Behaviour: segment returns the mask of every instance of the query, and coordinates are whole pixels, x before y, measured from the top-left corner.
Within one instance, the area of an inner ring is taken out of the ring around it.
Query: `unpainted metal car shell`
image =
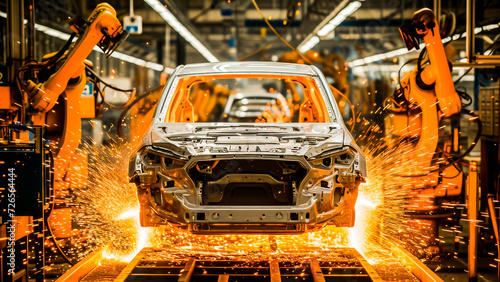
[[[137,150],[130,159],[129,170],[130,181],[136,183],[141,210],[141,226],[157,226],[167,224],[199,234],[251,233],[280,234],[299,233],[321,229],[328,224],[343,227],[353,227],[355,220],[355,206],[359,185],[366,179],[366,165],[364,156],[344,124],[331,91],[324,77],[318,69],[312,66],[279,63],[231,62],[180,66],[173,73],[165,88],[150,129]],[[163,123],[162,118],[178,77],[197,74],[234,73],[274,73],[311,76],[316,80],[320,88],[330,116],[330,123]]]

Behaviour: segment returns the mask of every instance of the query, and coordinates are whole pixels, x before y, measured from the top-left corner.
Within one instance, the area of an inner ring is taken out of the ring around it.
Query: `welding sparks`
[[[138,203],[135,186],[127,182],[127,171],[121,164],[128,162],[128,153],[130,149],[126,146],[98,146],[94,144],[86,144],[82,154],[88,154],[88,168],[79,170],[86,177],[74,177],[86,182],[74,190],[73,200],[74,210],[73,221],[77,224],[81,240],[80,252],[75,255],[81,259],[96,248],[107,246],[107,252],[123,261],[129,260],[141,249],[146,246],[149,235],[148,231],[141,227],[139,223],[139,216]]]
[[[129,262],[140,252],[143,248],[148,246],[148,241],[150,238],[150,233],[151,229],[149,228],[141,227],[140,224],[139,211],[139,207],[135,207],[120,214],[115,220],[133,220],[135,227],[137,230],[137,237],[136,241],[135,248],[131,253],[120,258],[122,261]]]
[[[144,228],[140,226],[138,202],[135,186],[126,181],[126,168],[122,165],[128,157],[129,147],[99,147],[91,143],[86,148],[89,154],[89,185],[75,192],[75,202],[80,212],[75,217],[75,221],[84,227],[81,232],[87,240],[82,248],[90,250],[111,243],[106,252],[107,257],[129,262],[143,247],[168,248],[174,253],[181,253],[195,255],[217,253],[221,255],[244,255],[259,254],[259,256],[271,256],[277,253],[288,251],[295,252],[326,251],[335,248],[353,246],[362,254],[366,254],[368,243],[382,236],[392,236],[393,232],[381,235],[381,233],[387,232],[387,228],[381,231],[380,226],[381,218],[390,225],[401,226],[401,222],[393,223],[400,214],[395,214],[394,210],[402,210],[401,200],[395,201],[397,194],[390,190],[383,190],[388,187],[387,178],[379,174],[392,160],[389,154],[381,154],[375,157],[369,157],[369,163],[379,163],[377,167],[369,166],[369,183],[361,185],[356,208],[356,226],[350,229],[328,226],[319,231],[295,235],[195,235],[165,226],[158,228]],[[392,220],[384,213],[392,213]],[[385,198],[391,197],[392,204]]]
[[[370,243],[384,236],[391,237],[397,233],[395,229],[402,226],[403,199],[401,194],[407,193],[401,188],[399,194],[393,186],[386,174],[397,166],[394,162],[390,153],[377,153],[377,146],[368,149],[368,183],[361,185],[356,207],[356,226],[350,229],[328,226],[318,231],[296,235],[195,235],[165,226],[157,228],[142,228],[139,222],[139,207],[135,186],[127,182],[127,170],[122,164],[128,162],[128,152],[133,151],[127,146],[98,146],[94,144],[86,144],[85,151],[89,154],[88,183],[75,191],[73,200],[75,205],[74,221],[80,226],[80,236],[84,239],[78,249],[82,250],[80,258],[99,247],[108,245],[104,257],[129,262],[143,247],[167,248],[172,250],[172,254],[181,253],[188,255],[196,255],[217,253],[221,255],[270,256],[287,251],[298,253],[314,251],[318,252],[331,250],[335,248],[352,246],[365,256],[368,254]],[[87,173],[85,169],[81,173]],[[382,221],[384,226],[380,226]]]
[[[368,182],[360,186],[356,207],[356,219],[354,228],[343,228],[328,226],[318,231],[295,235],[195,235],[166,226],[144,228],[140,226],[137,187],[127,182],[127,164],[132,144],[102,146],[92,143],[87,144],[82,152],[89,155],[88,169],[81,169],[80,184],[73,192],[72,203],[74,211],[73,220],[77,226],[78,240],[72,240],[76,247],[68,253],[79,260],[97,248],[106,246],[103,257],[110,260],[130,262],[140,250],[146,247],[170,250],[161,254],[161,259],[171,258],[181,255],[185,257],[193,256],[214,255],[221,257],[242,256],[249,260],[256,259],[263,259],[286,255],[290,259],[305,253],[318,255],[341,247],[353,247],[375,266],[387,267],[394,259],[384,247],[385,240],[389,239],[412,245],[408,248],[422,252],[427,234],[415,235],[417,226],[410,219],[407,213],[414,204],[409,199],[415,192],[415,187],[402,176],[416,172],[419,164],[411,160],[413,146],[403,138],[394,139],[387,136],[381,136],[382,130],[379,124],[359,116],[360,124],[356,130],[362,132],[357,141],[364,144],[364,154],[367,159]],[[377,114],[385,111],[387,107],[379,108]]]

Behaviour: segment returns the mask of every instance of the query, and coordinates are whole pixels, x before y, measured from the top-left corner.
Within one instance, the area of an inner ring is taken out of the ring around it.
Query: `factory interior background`
[[[128,1],[66,0],[0,0],[0,281],[500,281],[500,242],[498,220],[500,205],[500,103],[500,0],[132,0]]]

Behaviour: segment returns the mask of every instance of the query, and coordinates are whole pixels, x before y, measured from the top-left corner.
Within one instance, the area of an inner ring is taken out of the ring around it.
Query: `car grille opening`
[[[200,161],[188,171],[192,179],[202,187],[202,205],[239,206],[244,206],[248,205],[255,206],[294,205],[294,194],[297,190],[307,171],[299,162],[293,161],[249,159],[238,159],[234,160],[206,161]]]

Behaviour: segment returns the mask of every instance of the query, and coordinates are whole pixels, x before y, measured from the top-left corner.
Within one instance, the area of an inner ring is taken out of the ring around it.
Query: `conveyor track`
[[[144,248],[128,264],[115,258],[105,258],[103,249],[97,250],[76,265],[59,278],[57,282],[135,281],[215,281],[219,282],[240,281],[346,281],[402,281],[406,282],[429,281],[438,282],[442,280],[419,260],[393,242],[387,242],[388,249],[379,247],[365,252],[370,258],[370,264],[355,248],[343,247],[322,248],[314,247],[304,249],[298,248],[244,249],[240,251],[230,250],[224,250],[219,247],[211,248],[200,248],[187,244],[174,243],[161,248]]]
[[[318,282],[325,281],[383,281],[374,270],[354,248],[339,248],[334,251],[316,252],[308,254],[288,252],[273,256],[266,256],[266,258],[260,258],[258,252],[254,256],[250,255],[238,256],[201,255],[196,257],[168,254],[168,250],[161,250],[149,248],[145,248],[123,269],[114,281],[212,281],[216,282],[233,281],[314,281]],[[84,278],[83,281],[91,281],[93,280]],[[87,277],[92,277],[92,271]]]

